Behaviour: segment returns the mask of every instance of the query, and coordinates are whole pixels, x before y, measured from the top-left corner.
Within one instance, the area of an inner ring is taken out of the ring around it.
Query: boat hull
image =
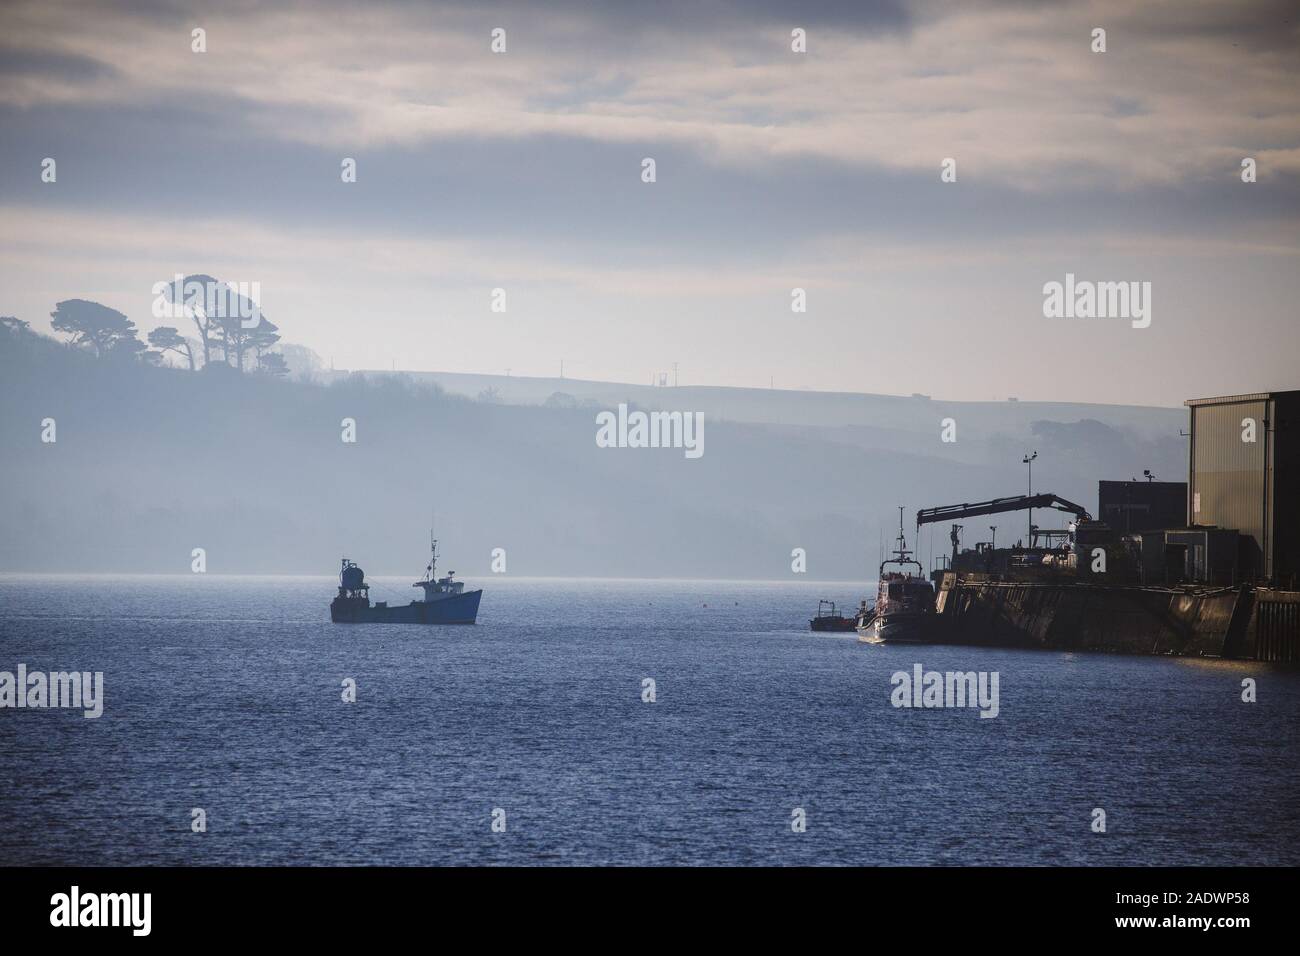
[[[875,616],[870,622],[858,627],[859,641],[876,644],[884,643],[921,644],[933,642],[935,618],[930,611],[914,611]]]
[[[370,604],[367,600],[355,598],[335,598],[330,606],[331,620],[335,623],[384,623],[442,625],[471,624],[475,623],[480,600],[483,592],[479,589],[433,601],[418,601],[399,606],[389,606],[385,603]]]
[[[846,632],[855,630],[857,622],[856,618],[848,618],[841,616],[831,616],[827,615],[810,619],[810,630],[815,631],[827,631]]]

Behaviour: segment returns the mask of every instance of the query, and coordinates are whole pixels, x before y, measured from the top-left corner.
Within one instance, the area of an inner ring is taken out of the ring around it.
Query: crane
[[[1078,522],[1091,521],[1091,516],[1085,508],[1052,493],[1041,493],[1034,495],[1011,496],[980,502],[949,505],[918,510],[916,520],[918,532],[921,525],[955,519],[1037,508],[1052,509],[1073,514]],[[954,540],[960,528],[953,532]]]

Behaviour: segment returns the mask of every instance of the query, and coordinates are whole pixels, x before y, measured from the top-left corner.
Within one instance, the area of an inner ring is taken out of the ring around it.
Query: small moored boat
[[[845,617],[837,612],[835,602],[826,600],[819,600],[818,610],[816,616],[810,620],[810,629],[814,631],[853,631],[858,624],[858,617]]]

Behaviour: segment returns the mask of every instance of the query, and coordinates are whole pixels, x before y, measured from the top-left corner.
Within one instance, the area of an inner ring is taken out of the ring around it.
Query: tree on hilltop
[[[247,339],[247,346],[252,348],[255,352],[259,370],[263,370],[263,364],[265,359],[278,354],[268,351],[279,342],[281,337],[278,333],[278,327],[263,318],[257,327],[250,330]],[[277,356],[284,368],[283,372],[278,372],[274,374],[285,374],[289,370],[282,356]]]
[[[276,377],[282,377],[288,374],[289,368],[283,355],[275,352],[270,352],[259,356],[258,363],[258,372]]]
[[[69,336],[69,344],[78,347],[89,346],[100,359],[109,354],[135,356],[146,348],[139,340],[135,324],[122,313],[94,301],[81,299],[71,299],[56,303],[55,311],[50,312],[53,330]]]
[[[178,330],[173,327],[161,326],[149,332],[147,338],[150,345],[162,352],[172,351],[185,357],[188,361],[190,370],[194,371],[196,367],[194,354],[189,341],[179,334]]]

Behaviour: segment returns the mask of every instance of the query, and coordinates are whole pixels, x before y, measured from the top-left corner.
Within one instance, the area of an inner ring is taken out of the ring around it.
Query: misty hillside
[[[1131,429],[1135,435],[1156,439],[1186,424],[1186,410],[1102,404],[1026,402],[961,402],[938,400],[920,394],[907,397],[857,393],[701,386],[663,387],[562,378],[544,378],[440,372],[326,371],[317,374],[326,383],[358,374],[374,379],[398,375],[414,382],[434,384],[450,394],[478,398],[490,391],[494,400],[512,404],[540,404],[559,394],[606,407],[624,400],[645,408],[691,408],[717,419],[740,422],[827,427],[874,428],[894,432],[934,435],[942,418],[960,416],[963,434],[958,437],[983,438],[1007,431],[1029,433],[1035,420],[1067,421],[1098,419],[1113,427]]]
[[[0,341],[0,436],[6,453],[0,459],[0,570],[189,573],[192,548],[205,548],[209,573],[333,573],[344,553],[375,574],[418,575],[424,565],[432,510],[449,568],[481,583],[488,577],[492,548],[505,548],[510,575],[778,578],[789,577],[792,548],[807,549],[809,578],[864,580],[874,575],[881,536],[892,536],[900,504],[911,514],[921,507],[1024,492],[1023,452],[1037,449],[1033,484],[1096,509],[1096,480],[1140,476],[1146,467],[1165,480],[1185,477],[1182,409],[936,401],[920,398],[701,387],[653,387],[577,381],[412,373],[320,374],[311,382],[217,367],[195,372],[77,350],[31,332],[9,330]],[[680,449],[597,448],[595,413],[618,404],[705,413],[704,456],[689,461]],[[1024,533],[1024,514],[997,516],[999,543]],[[923,559],[947,549],[946,526],[923,535]],[[957,442],[940,442],[940,420],[956,420]],[[357,443],[340,441],[344,418],[356,420]],[[56,421],[56,442],[42,443],[42,420]],[[1058,517],[1036,513],[1045,527]]]

